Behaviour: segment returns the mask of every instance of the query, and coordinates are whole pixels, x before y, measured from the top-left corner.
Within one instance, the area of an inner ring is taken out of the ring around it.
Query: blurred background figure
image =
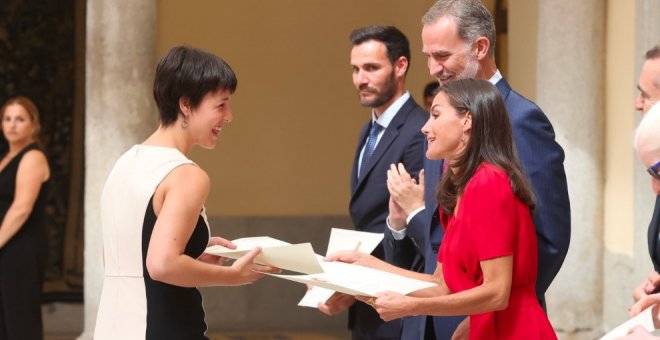
[[[651,177],[651,188],[656,195],[660,195],[660,104],[654,104],[644,115],[635,133],[634,145],[640,160]],[[639,285],[635,290],[633,294],[636,302],[631,308],[630,312],[632,316],[636,315],[648,307],[652,305],[660,303],[660,294],[657,289],[660,285],[660,274],[656,271],[652,271],[646,280]],[[658,239],[660,232],[660,210],[656,207],[648,229],[649,249],[654,265],[660,262],[660,245]],[[654,313],[654,322],[656,328],[660,328],[660,320],[657,307]],[[639,336],[639,333],[648,333],[640,327],[636,328],[631,336]],[[651,337],[655,339],[660,339],[656,337]]]
[[[46,156],[38,143],[37,137],[40,131],[39,114],[35,104],[27,97],[16,97],[7,101],[0,110],[2,121],[2,132],[9,148],[0,152],[0,340],[27,340],[44,338],[41,313],[41,298],[47,251],[47,221],[45,208],[50,171]]]
[[[423,96],[423,101],[424,109],[428,112],[430,112],[430,109],[434,98],[437,93],[439,86],[439,82],[437,81],[431,81],[424,87]]]

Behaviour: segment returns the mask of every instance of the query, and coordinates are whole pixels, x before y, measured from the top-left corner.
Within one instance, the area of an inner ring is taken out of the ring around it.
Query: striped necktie
[[[370,131],[368,139],[366,143],[362,158],[358,175],[359,176],[361,175],[363,170],[371,157],[375,149],[377,143],[377,139],[380,132],[383,128],[382,126],[375,122],[373,122]]]

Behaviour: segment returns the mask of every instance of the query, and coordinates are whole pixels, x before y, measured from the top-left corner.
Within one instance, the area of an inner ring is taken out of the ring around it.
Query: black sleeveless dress
[[[182,287],[152,280],[146,267],[146,257],[156,219],[153,207],[153,196],[158,186],[172,170],[181,165],[194,163],[177,150],[172,148],[144,145],[136,145],[121,156],[108,176],[101,198],[101,217],[103,237],[103,258],[105,275],[94,335],[94,340],[139,339],[185,339],[206,340],[206,326],[201,294],[196,288]],[[193,259],[199,257],[206,248],[210,235],[204,210],[202,210],[184,252]]]
[[[197,288],[181,287],[153,280],[150,276],[146,267],[146,260],[149,243],[157,217],[153,208],[153,196],[146,210],[142,233],[143,272],[146,290],[147,310],[147,316],[146,339],[191,339],[209,340],[205,335],[207,326],[204,320],[205,314],[202,303],[202,297]],[[208,229],[204,219],[201,215],[183,253],[193,258],[197,258],[203,253],[207,246],[209,238]]]
[[[47,252],[47,216],[45,211],[49,181],[41,185],[40,191],[28,219],[14,236],[0,250],[0,340],[20,340],[43,339],[43,333],[41,313],[41,298]],[[0,173],[0,221],[3,220],[14,199],[18,166],[26,152],[37,149],[43,152],[36,143],[26,147],[15,156]],[[4,157],[7,153],[2,153],[0,158]]]

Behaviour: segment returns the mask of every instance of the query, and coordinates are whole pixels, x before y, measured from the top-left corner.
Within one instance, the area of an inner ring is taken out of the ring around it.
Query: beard
[[[380,107],[389,101],[394,95],[396,91],[396,78],[393,70],[389,78],[380,90],[372,87],[365,86],[359,89],[362,90],[366,90],[370,92],[375,94],[375,98],[371,99],[359,97],[361,105],[365,107],[376,108]]]
[[[461,72],[455,74],[447,72],[440,73],[435,75],[435,79],[436,78],[440,84],[446,83],[448,77],[453,76],[453,80],[464,79],[470,79],[475,78],[479,70],[479,64],[477,58],[471,54],[469,49],[465,52],[467,61],[464,68]]]
[[[478,71],[479,65],[477,60],[476,57],[471,54],[468,54],[467,62],[465,67],[464,70],[457,75],[457,79],[471,79],[476,77]]]

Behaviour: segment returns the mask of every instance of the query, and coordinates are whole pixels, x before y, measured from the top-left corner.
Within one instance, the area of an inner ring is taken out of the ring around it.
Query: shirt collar
[[[404,104],[410,97],[409,91],[407,91],[402,95],[386,109],[380,117],[376,118],[374,110],[372,110],[372,123],[376,122],[385,129],[387,128],[394,117]]]
[[[498,68],[495,73],[488,81],[494,85],[496,85],[498,81],[502,79],[503,78],[499,70]]]

